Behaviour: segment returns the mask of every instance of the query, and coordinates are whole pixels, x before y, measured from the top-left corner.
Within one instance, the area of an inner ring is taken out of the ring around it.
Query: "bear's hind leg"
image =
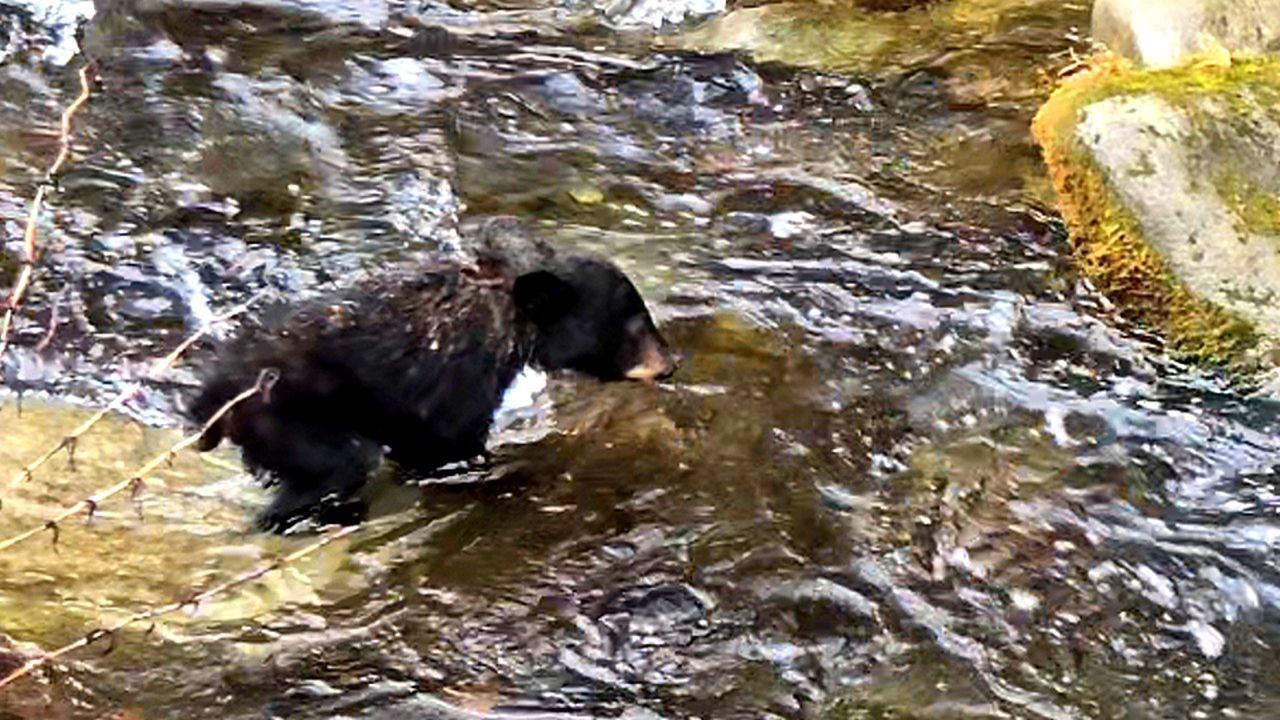
[[[358,520],[360,513],[342,504],[361,488],[370,472],[377,466],[381,451],[377,444],[346,429],[330,427],[260,411],[247,418],[237,418],[234,440],[242,446],[245,463],[252,468],[266,473],[278,482],[274,499],[256,521],[261,530],[281,532],[303,517],[318,515],[322,521],[349,521]]]

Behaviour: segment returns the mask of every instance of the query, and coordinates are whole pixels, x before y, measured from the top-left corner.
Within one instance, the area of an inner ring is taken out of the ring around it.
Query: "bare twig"
[[[136,381],[130,383],[105,406],[97,411],[53,446],[21,469],[10,481],[10,488],[32,478],[36,470],[51,460],[62,450],[72,451],[78,439],[84,435],[109,414],[120,409],[142,389],[142,382]],[[153,361],[145,377],[148,380],[156,380],[175,365],[182,354],[212,329],[215,325],[230,319],[244,312],[261,298],[267,291],[262,291],[208,321],[165,356]]]
[[[58,311],[59,309],[59,302],[56,297],[51,305],[49,322],[47,330],[45,334],[34,348],[35,353],[40,354],[52,343],[57,330],[59,319]]]
[[[141,388],[137,383],[132,383],[125,391],[118,395],[107,405],[96,412],[67,435],[37,458],[21,469],[10,482],[10,488],[17,485],[33,476],[34,471],[49,461],[61,451],[73,448],[77,440],[107,415],[119,408]]]
[[[93,72],[93,63],[87,63],[79,69],[80,93],[62,113],[59,134],[59,151],[51,165],[47,169],[44,180],[38,188],[30,206],[24,233],[23,252],[18,276],[4,304],[4,314],[0,321],[0,358],[2,358],[10,343],[14,318],[32,281],[37,253],[37,224],[48,194],[56,177],[70,157],[72,119],[88,100],[91,93],[91,76]]]
[[[8,538],[0,542],[0,551],[6,550],[46,530],[52,531],[56,540],[60,523],[70,517],[83,512],[92,516],[104,501],[126,490],[133,489],[135,493],[145,482],[146,478],[163,465],[169,462],[180,452],[198,442],[200,438],[238,404],[257,394],[267,392],[277,378],[275,370],[264,370],[259,376],[257,383],[226,402],[204,424],[200,430],[185,437],[134,471],[130,476],[63,509],[47,521]]]
[[[78,72],[80,84],[80,93],[64,111],[60,120],[59,138],[60,148],[59,152],[46,174],[46,180],[52,182],[61,170],[64,164],[69,160],[71,152],[71,125],[73,117],[88,100],[91,93],[91,76],[94,71],[93,62],[87,62]]]
[[[1,689],[64,656],[104,638],[114,642],[115,634],[120,630],[132,624],[153,620],[179,611],[188,606],[197,607],[202,603],[230,592],[316,552],[330,544],[357,531],[359,526],[351,525],[331,532],[314,542],[282,557],[261,565],[253,570],[207,589],[188,598],[174,601],[164,605],[130,614],[105,627],[94,629],[79,639],[61,647],[32,658],[0,680]]]
[[[212,318],[205,323],[194,333],[188,337],[167,355],[154,362],[148,371],[147,378],[151,380],[156,380],[175,365],[182,354],[212,329],[214,325],[223,322],[243,313],[265,295],[269,291],[263,290],[256,293],[247,300]]]

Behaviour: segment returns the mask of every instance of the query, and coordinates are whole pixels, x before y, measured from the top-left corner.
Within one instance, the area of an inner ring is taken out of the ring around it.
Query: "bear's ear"
[[[534,322],[540,324],[552,322],[565,314],[577,299],[577,293],[573,286],[549,271],[541,270],[520,275],[514,282],[513,295],[516,308]]]

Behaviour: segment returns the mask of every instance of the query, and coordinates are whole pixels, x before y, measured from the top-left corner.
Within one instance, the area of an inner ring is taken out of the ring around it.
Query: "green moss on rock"
[[[1260,234],[1280,237],[1280,197],[1246,178],[1234,173],[1224,171],[1215,176],[1214,183],[1220,197],[1231,207],[1238,219],[1238,230],[1243,234]]]
[[[1228,104],[1253,107],[1270,96],[1280,100],[1280,63],[1256,58],[1227,65],[1202,63],[1164,71],[1135,71],[1125,62],[1107,56],[1096,60],[1090,69],[1066,80],[1037,114],[1032,130],[1043,151],[1058,198],[1058,204],[1070,230],[1072,245],[1081,270],[1119,307],[1124,315],[1163,334],[1175,350],[1196,359],[1242,371],[1255,370],[1260,337],[1253,322],[1195,294],[1171,270],[1164,257],[1145,240],[1141,224],[1120,202],[1109,180],[1080,141],[1076,132],[1085,108],[1112,97],[1151,93],[1182,109],[1209,95]],[[1220,179],[1219,185],[1258,227],[1275,228],[1275,198],[1265,198],[1238,179]]]

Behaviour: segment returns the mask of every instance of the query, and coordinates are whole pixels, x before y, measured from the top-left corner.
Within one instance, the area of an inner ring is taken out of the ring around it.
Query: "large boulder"
[[[1221,65],[1199,64],[1168,70],[1131,70],[1126,62],[1110,59],[1064,82],[1036,117],[1033,130],[1044,152],[1081,268],[1127,316],[1161,332],[1181,353],[1240,370],[1280,366],[1280,132],[1280,62],[1260,58]]]
[[[1192,55],[1221,48],[1237,53],[1258,53],[1280,50],[1280,0],[1097,0],[1093,8],[1092,35],[1118,53],[1152,68],[1168,68],[1178,65]]]

